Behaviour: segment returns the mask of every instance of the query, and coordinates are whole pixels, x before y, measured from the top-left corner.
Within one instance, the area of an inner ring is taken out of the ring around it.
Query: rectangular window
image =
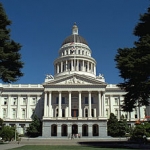
[[[80,54],[80,50],[78,50],[78,54]]]
[[[85,117],[88,117],[88,109],[86,107],[85,112]]]
[[[7,105],[7,98],[4,98],[4,105]]]
[[[115,105],[118,105],[118,98],[115,98]]]
[[[85,104],[88,104],[88,97],[85,97]]]
[[[32,104],[35,105],[36,103],[36,98],[32,98]]]
[[[92,109],[91,112],[92,117],[94,117],[94,109]]]
[[[12,118],[15,119],[16,117],[16,109],[12,109]]]
[[[56,112],[56,117],[58,117],[58,107],[55,112]]]
[[[17,98],[14,98],[13,101],[13,105],[16,105],[17,103]]]
[[[65,109],[62,109],[62,117],[65,117]]]
[[[25,119],[25,109],[22,109],[22,119]]]
[[[115,109],[115,116],[118,117],[118,109]]]
[[[3,118],[6,118],[7,114],[7,110],[5,109],[3,109]]]

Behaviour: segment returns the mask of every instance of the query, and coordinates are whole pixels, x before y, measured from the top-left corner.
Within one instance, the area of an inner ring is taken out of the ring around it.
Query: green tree
[[[147,12],[140,16],[139,22],[135,28],[134,31],[134,36],[138,36],[138,40],[134,43],[134,47],[130,48],[122,48],[124,49],[119,48],[118,51],[117,55],[115,57],[116,64],[116,68],[118,68],[120,73],[119,76],[125,80],[117,85],[127,93],[124,95],[124,99],[122,107],[124,111],[128,111],[129,112],[133,111],[133,108],[142,106],[146,105],[145,106],[149,105],[149,101],[148,100],[150,93],[150,64],[150,14],[150,7],[149,7]]]
[[[31,137],[36,137],[41,135],[42,131],[42,124],[39,118],[35,115],[33,115],[32,121],[28,128],[27,129],[27,135]]]
[[[120,120],[118,122],[118,136],[120,137],[124,137],[129,130],[126,119],[125,120],[123,116],[121,116]]]
[[[23,72],[22,74],[21,70],[23,67],[23,62],[21,62],[21,55],[19,52],[21,48],[21,45],[10,38],[10,29],[7,27],[11,25],[11,21],[8,19],[6,14],[1,3],[0,4],[0,79],[4,82],[8,82],[8,83],[17,81],[19,78],[19,77],[23,76]]]
[[[3,124],[3,119],[0,118],[0,132],[2,130]]]
[[[108,120],[107,125],[108,135],[114,137],[118,136],[118,120],[114,114],[112,113],[111,112],[110,117]]]
[[[1,136],[3,140],[7,141],[11,141],[15,136],[15,128],[13,127],[8,126],[4,126],[0,132],[0,138]]]
[[[3,125],[3,119],[0,118],[0,127],[4,126]]]

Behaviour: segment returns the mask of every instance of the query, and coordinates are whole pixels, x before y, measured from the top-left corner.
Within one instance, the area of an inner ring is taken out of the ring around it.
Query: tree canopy
[[[0,136],[1,136],[3,140],[7,141],[11,141],[14,137],[15,139],[15,128],[13,127],[7,126],[3,126],[2,130],[0,132]]]
[[[23,76],[23,72],[22,74],[21,70],[23,67],[23,62],[21,62],[21,55],[19,52],[21,48],[21,45],[10,38],[10,29],[7,27],[11,25],[11,21],[8,19],[6,14],[1,3],[0,4],[0,78],[3,82],[7,82],[8,83],[17,81],[19,78],[19,77]]]
[[[27,129],[27,135],[31,137],[36,137],[41,135],[42,133],[42,123],[38,117],[36,117],[38,116],[34,114],[32,120],[32,121],[28,128]]]
[[[134,47],[130,48],[119,48],[115,57],[116,64],[116,68],[120,69],[119,70],[119,76],[125,80],[117,85],[127,93],[124,95],[124,99],[122,107],[124,111],[128,111],[129,112],[133,111],[134,108],[140,106],[145,106],[149,105],[149,100],[148,100],[150,93],[150,42],[150,7],[149,7],[147,12],[142,15],[140,15],[139,23],[135,26],[134,33],[135,36],[138,36],[138,40],[134,42]]]
[[[128,131],[128,127],[126,119],[125,119],[121,116],[120,120],[118,121],[117,117],[112,113],[111,112],[110,117],[108,120],[107,125],[108,135],[114,137],[124,137],[125,135]]]

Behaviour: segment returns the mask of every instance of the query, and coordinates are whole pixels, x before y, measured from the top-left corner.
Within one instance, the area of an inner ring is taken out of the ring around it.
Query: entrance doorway
[[[73,126],[72,124],[72,134],[78,134],[78,127],[75,123]]]
[[[88,136],[88,125],[84,124],[83,126],[82,124],[82,136]]]
[[[78,117],[78,109],[72,109],[72,117]]]
[[[63,124],[61,127],[61,135],[63,136],[67,136],[67,125]]]

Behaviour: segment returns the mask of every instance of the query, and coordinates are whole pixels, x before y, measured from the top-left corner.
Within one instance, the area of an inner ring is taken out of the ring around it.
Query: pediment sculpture
[[[66,84],[84,84],[84,81],[82,81],[78,79],[75,77],[72,78],[66,81]]]

